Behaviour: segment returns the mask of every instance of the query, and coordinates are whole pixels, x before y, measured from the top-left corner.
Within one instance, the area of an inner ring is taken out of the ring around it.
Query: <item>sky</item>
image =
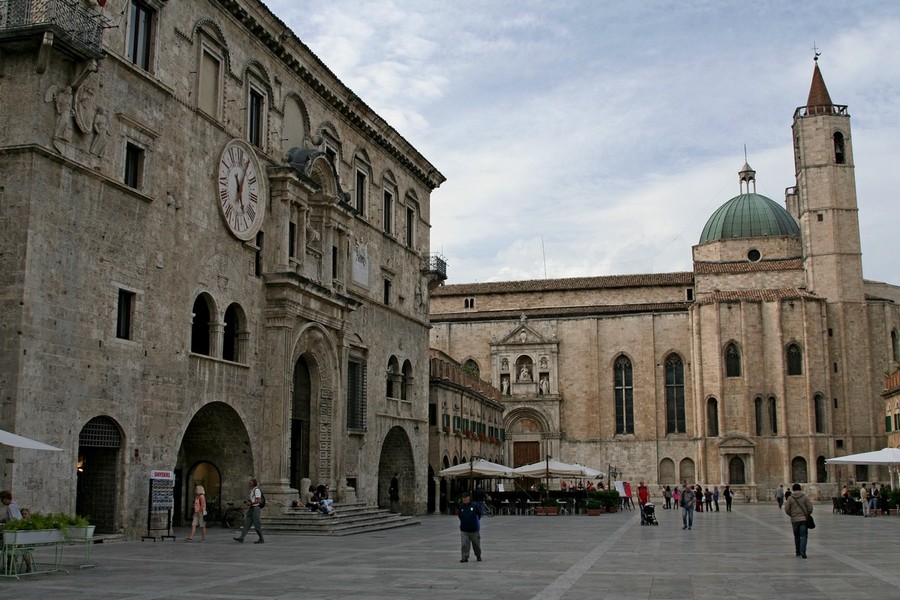
[[[692,270],[691,247],[697,243],[706,220],[720,205],[740,193],[738,173],[746,158],[757,173],[757,192],[784,204],[784,189],[795,184],[790,130],[794,109],[806,103],[813,70],[814,46],[820,52],[819,65],[834,103],[847,105],[851,120],[865,278],[900,284],[894,253],[900,222],[892,173],[900,157],[900,1],[827,2],[698,0],[266,0],[266,4],[340,79],[405,138],[448,179],[431,194],[431,250],[447,257],[449,284]]]

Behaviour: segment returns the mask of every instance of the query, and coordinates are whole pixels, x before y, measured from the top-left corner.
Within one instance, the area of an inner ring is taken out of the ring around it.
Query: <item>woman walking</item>
[[[205,497],[205,488],[201,485],[195,486],[195,495],[193,512],[190,535],[184,540],[187,542],[192,542],[197,527],[199,526],[201,530],[201,541],[206,542],[206,531],[205,516],[207,511],[207,507]]]

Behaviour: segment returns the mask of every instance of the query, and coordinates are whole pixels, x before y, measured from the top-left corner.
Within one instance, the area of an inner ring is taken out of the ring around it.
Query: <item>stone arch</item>
[[[214,356],[216,337],[215,331],[217,311],[215,300],[210,293],[203,291],[196,296],[191,311],[191,324],[190,351],[195,354]]]
[[[674,460],[670,458],[665,458],[660,461],[659,470],[659,481],[661,484],[666,483],[673,483],[678,484],[679,480],[676,473]]]
[[[235,408],[223,402],[215,401],[204,405],[196,411],[183,432],[176,462],[176,474],[181,473],[176,490],[176,521],[189,518],[193,497],[193,489],[197,483],[205,486],[208,505],[214,509],[227,506],[228,501],[240,507],[246,491],[247,478],[254,476],[253,446],[244,419]],[[218,482],[205,480],[214,470],[218,473]]]
[[[248,351],[247,344],[249,340],[250,333],[248,321],[245,310],[239,303],[233,302],[227,307],[223,316],[223,332],[222,359],[247,364]]]
[[[527,354],[522,354],[517,357],[515,361],[515,380],[519,383],[530,383],[534,381],[535,374],[534,367],[534,361],[533,357]]]
[[[308,110],[304,101],[296,92],[289,92],[285,97],[283,106],[282,141],[282,150],[285,155],[290,149],[297,147],[302,148],[311,145],[310,134],[310,122]]]
[[[795,456],[791,462],[791,467],[792,481],[795,483],[808,483],[808,467],[807,460],[800,456]]]
[[[338,362],[336,352],[336,344],[327,330],[314,323],[306,323],[296,330],[294,336],[295,341],[290,364],[291,372],[302,357],[309,371],[310,383],[310,406],[308,439],[310,451],[307,473],[312,481],[334,483],[335,476],[333,463],[334,451],[333,441],[340,426],[340,422],[337,417],[341,410],[333,404],[336,396],[335,384]],[[289,463],[288,456],[284,456],[286,470]],[[291,452],[288,444],[284,452]]]
[[[380,507],[387,508],[391,506],[389,495],[390,482],[395,473],[399,473],[400,480],[399,493],[399,507],[401,514],[410,515],[415,514],[415,497],[416,493],[415,466],[411,442],[406,431],[401,426],[394,426],[389,430],[382,443],[379,462],[377,499]]]
[[[519,466],[537,461],[549,454],[555,454],[555,449],[551,447],[550,435],[555,429],[547,415],[537,409],[529,407],[518,407],[503,415],[503,420],[507,435],[507,447],[512,456],[512,466]]]
[[[85,423],[79,434],[79,439],[76,481],[76,513],[90,517],[91,523],[95,525],[97,533],[115,533],[118,529],[118,511],[123,492],[120,478],[123,468],[122,448],[125,444],[124,433],[118,422],[108,416],[102,415],[94,417]]]
[[[686,457],[679,462],[679,478],[681,482],[686,482],[690,484],[696,480],[696,468],[693,459]]]

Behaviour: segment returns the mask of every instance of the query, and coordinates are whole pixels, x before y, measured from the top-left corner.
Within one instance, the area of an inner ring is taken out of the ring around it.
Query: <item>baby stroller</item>
[[[643,505],[643,512],[641,518],[641,525],[651,526],[658,526],[658,522],[655,513],[655,505],[649,502]]]

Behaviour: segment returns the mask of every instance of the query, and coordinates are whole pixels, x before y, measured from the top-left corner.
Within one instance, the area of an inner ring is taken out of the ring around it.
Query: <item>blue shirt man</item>
[[[477,561],[481,561],[480,530],[480,521],[482,514],[479,506],[471,502],[470,493],[466,492],[462,496],[462,500],[458,507],[458,515],[460,523],[461,541],[461,563],[468,562],[470,550],[470,545],[474,553]]]

